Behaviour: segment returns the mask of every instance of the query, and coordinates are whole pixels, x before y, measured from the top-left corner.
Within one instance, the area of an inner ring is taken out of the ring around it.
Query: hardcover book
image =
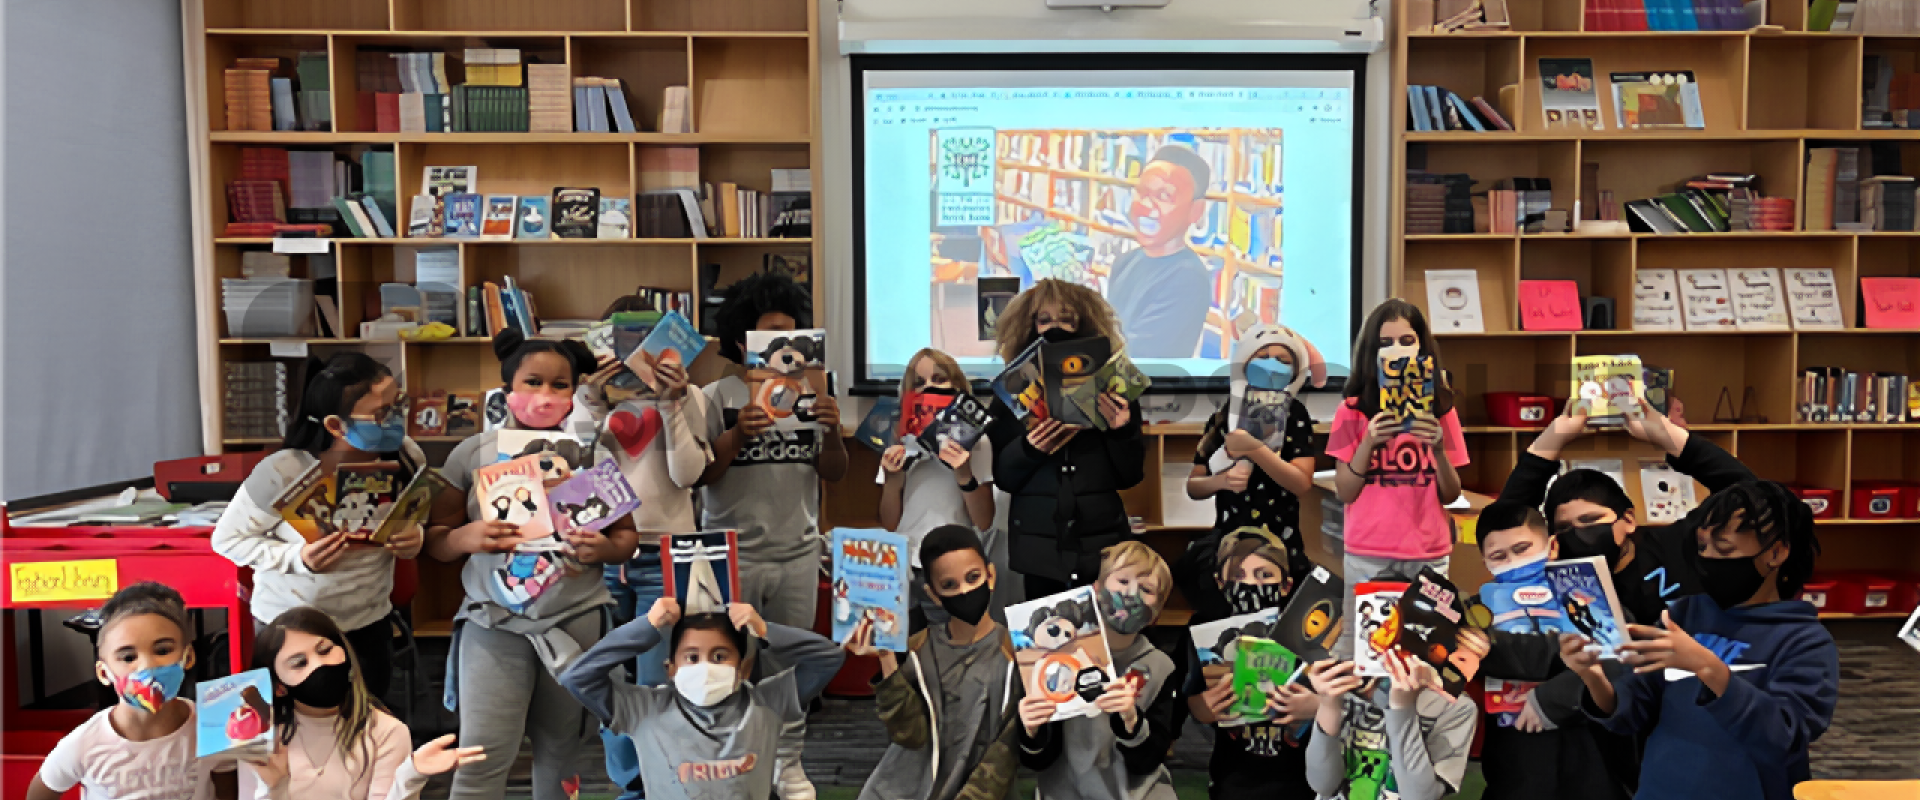
[[[602,197],[600,203],[596,239],[625,239],[631,236],[631,201],[626,198],[610,198]]]
[[[1101,430],[1110,428],[1105,417],[1098,411],[1098,398],[1104,393],[1111,393],[1131,402],[1143,394],[1152,381],[1129,359],[1124,348],[1112,356],[1094,375],[1092,380],[1083,383],[1071,391],[1067,400],[1076,406],[1081,414],[1092,421],[1094,427]]]
[[[1239,615],[1208,623],[1196,624],[1189,627],[1189,634],[1205,686],[1211,687],[1222,681],[1232,682],[1234,678],[1239,643],[1246,637],[1270,637],[1280,615],[1279,609],[1265,609],[1260,611]],[[1233,727],[1247,724],[1234,709],[1229,708],[1216,723],[1223,727]]]
[[[1549,562],[1546,566],[1547,580],[1573,631],[1585,636],[1599,646],[1602,659],[1615,659],[1619,658],[1618,647],[1626,641],[1624,620],[1605,557],[1596,557]]]
[[[482,199],[479,195],[471,193],[456,193],[445,196],[445,236],[449,238],[464,239],[478,239],[480,234],[481,208]]]
[[[598,228],[598,215],[600,204],[600,191],[596,188],[556,188],[552,197],[550,229],[554,238],[594,239]]]
[[[1663,460],[1643,459],[1639,463],[1642,507],[1645,511],[1645,521],[1650,524],[1669,524],[1679,521],[1697,505],[1693,479],[1675,470]]]
[[[878,529],[859,529],[836,527],[829,542],[832,565],[831,613],[833,640],[841,644],[862,620],[872,620],[873,647],[898,653],[907,651],[910,572],[907,537]]]
[[[1040,359],[1040,348],[1044,341],[1036,339],[1027,349],[1013,359],[991,383],[995,395],[1011,410],[1017,419],[1025,420],[1029,426],[1049,418],[1045,388]]]
[[[196,687],[196,707],[195,754],[197,758],[226,757],[265,759],[274,752],[272,699],[274,692],[271,671],[265,667],[198,683]]]
[[[1310,663],[1330,659],[1335,645],[1345,626],[1344,611],[1344,582],[1323,567],[1317,566],[1298,582],[1291,597],[1269,636]]]
[[[702,613],[726,613],[728,605],[736,600],[739,583],[737,532],[729,530],[682,534],[673,534],[663,537],[662,552],[664,556],[664,595],[676,598],[681,606],[683,615]]]
[[[1700,129],[1706,126],[1698,86],[1691,71],[1610,73],[1616,120],[1622,128],[1635,129],[1643,128]]]
[[[901,438],[911,439],[910,448],[918,447],[919,435],[932,426],[939,413],[954,402],[958,395],[920,391],[909,391],[902,406],[899,422],[898,433]]]
[[[1305,662],[1288,648],[1272,640],[1255,636],[1242,636],[1236,645],[1233,672],[1233,690],[1235,701],[1229,712],[1244,721],[1271,721],[1275,715],[1268,708],[1270,692],[1294,682],[1304,670]]]
[[[1591,426],[1622,426],[1628,417],[1643,414],[1637,405],[1643,373],[1642,363],[1637,355],[1576,356],[1572,363],[1571,384],[1574,388],[1573,414],[1585,414]]]
[[[626,362],[628,368],[655,390],[655,368],[669,362],[685,367],[692,364],[707,347],[707,341],[686,317],[677,311],[668,311],[660,316],[638,348],[632,352]]]
[[[1549,129],[1570,129],[1601,130],[1606,127],[1601,119],[1591,58],[1540,58],[1538,62],[1538,78],[1541,84],[1541,102],[1545,125]]]
[[[930,423],[921,430],[918,436],[920,450],[929,454],[937,455],[946,442],[951,441],[970,451],[985,434],[990,418],[989,409],[969,394],[962,393],[951,397],[951,402],[936,412]]]
[[[513,238],[515,217],[518,206],[516,195],[487,195],[485,199],[480,232],[480,238],[488,240],[509,240]]]
[[[409,416],[409,435],[416,438],[425,437],[436,437],[445,435],[448,396],[444,390],[434,390],[412,401]]]
[[[747,382],[753,390],[753,403],[762,407],[776,420],[792,417],[801,422],[813,422],[812,405],[814,399],[829,392],[824,360],[827,339],[825,329],[814,328],[789,331],[748,331],[746,335],[746,354]]]
[[[901,417],[901,404],[898,396],[884,395],[877,398],[854,433],[855,440],[877,453],[883,453],[898,440],[898,427]]]
[[[1400,597],[1396,613],[1399,628],[1394,646],[1402,653],[1427,662],[1436,671],[1447,694],[1457,697],[1477,674],[1480,661],[1490,650],[1490,641],[1483,633],[1463,624],[1464,607],[1457,589],[1451,582],[1431,568],[1423,568]]]
[[[433,231],[438,199],[433,196],[424,194],[411,197],[406,235],[411,238],[429,238],[440,234]]]
[[[524,239],[541,240],[550,238],[550,198],[542,196],[524,196],[519,199],[516,222],[514,228],[514,239]]]
[[[346,536],[349,543],[382,545],[386,542],[373,538],[383,527],[381,523],[392,509],[402,490],[400,465],[395,462],[373,462],[369,463],[343,463],[336,468],[335,505],[334,515],[335,527]]]
[[[1748,331],[1786,331],[1792,329],[1791,319],[1783,294],[1780,270],[1773,268],[1731,269],[1730,289],[1736,328]]]
[[[1420,355],[1395,359],[1381,356],[1378,370],[1380,414],[1398,423],[1402,432],[1410,430],[1415,419],[1432,419],[1436,373],[1432,356]]]
[[[424,168],[422,187],[423,193],[438,198],[443,198],[454,194],[473,193],[477,180],[477,166],[430,166]]]
[[[540,464],[543,456],[535,453],[482,467],[475,472],[474,487],[486,520],[507,522],[518,526],[520,539],[515,548],[516,552],[549,552],[563,549],[563,542],[554,528]]]
[[[1101,714],[1094,702],[1112,680],[1111,657],[1104,633],[1104,624],[1095,604],[1094,589],[1083,587],[1007,607],[1005,613],[1019,671],[1028,695],[1043,697],[1057,705],[1051,721]]]
[[[334,522],[334,473],[323,468],[317,460],[313,465],[287,486],[275,500],[272,505],[286,523],[296,530],[309,543],[337,532]]]
[[[1389,673],[1380,658],[1395,646],[1399,633],[1398,601],[1408,587],[1409,583],[1396,581],[1370,581],[1354,585],[1355,603],[1355,617],[1353,626],[1354,646],[1353,651],[1358,675],[1365,677],[1388,677]]]
[[[452,491],[453,487],[438,471],[431,468],[421,468],[400,493],[374,533],[373,541],[383,543],[389,541],[392,536],[412,525],[420,525],[423,531],[430,517],[434,501],[441,492]]]
[[[590,468],[576,472],[570,478],[546,491],[556,530],[578,530],[601,531],[641,507],[641,501],[615,461],[607,459]]]
[[[1093,380],[1094,375],[1112,356],[1111,343],[1103,337],[1088,337],[1055,343],[1041,342],[1040,357],[1047,406],[1055,418],[1066,424],[1092,427],[1096,424],[1081,407],[1071,399],[1077,389]]]

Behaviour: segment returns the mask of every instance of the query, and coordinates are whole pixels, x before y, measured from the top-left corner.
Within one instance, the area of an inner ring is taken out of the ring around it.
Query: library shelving
[[[1854,519],[1849,490],[1860,480],[1920,481],[1920,425],[1812,424],[1797,421],[1796,384],[1800,369],[1822,365],[1920,376],[1920,331],[1865,329],[1857,315],[1860,277],[1920,277],[1920,233],[1808,230],[1661,235],[1623,232],[1405,234],[1407,172],[1468,173],[1479,190],[1502,177],[1548,178],[1555,210],[1593,204],[1597,189],[1610,190],[1616,203],[1668,192],[1692,177],[1709,173],[1756,174],[1761,195],[1795,199],[1797,217],[1804,216],[1808,151],[1814,147],[1891,142],[1903,158],[1903,173],[1920,175],[1920,131],[1863,127],[1863,65],[1874,55],[1912,72],[1920,44],[1914,36],[1809,31],[1806,2],[1760,0],[1764,26],[1735,31],[1614,31],[1586,29],[1595,0],[1546,0],[1513,6],[1509,30],[1441,32],[1416,19],[1432,7],[1418,1],[1396,7],[1390,284],[1398,295],[1425,309],[1428,269],[1472,270],[1477,278],[1486,333],[1441,334],[1441,353],[1461,398],[1457,404],[1474,462],[1461,476],[1468,490],[1495,491],[1535,430],[1490,426],[1483,396],[1495,390],[1567,397],[1573,356],[1630,353],[1674,372],[1674,395],[1683,402],[1689,430],[1730,450],[1764,478],[1839,491],[1839,516],[1820,521],[1823,573],[1863,570],[1920,575],[1920,519]],[[1846,328],[1837,330],[1694,332],[1631,330],[1634,277],[1638,270],[1702,267],[1821,267],[1833,269]],[[1705,122],[1700,129],[1625,129],[1615,117],[1608,73],[1692,70]],[[1520,280],[1575,280],[1582,296],[1613,297],[1619,330],[1522,331],[1516,308]],[[1596,130],[1551,129],[1545,121],[1539,63],[1542,58],[1590,58],[1604,128]],[[1410,131],[1408,85],[1437,85],[1466,98],[1481,97],[1501,110],[1514,131]],[[1637,460],[1659,455],[1619,432],[1580,438],[1566,458],[1623,460],[1629,493],[1639,497]]]

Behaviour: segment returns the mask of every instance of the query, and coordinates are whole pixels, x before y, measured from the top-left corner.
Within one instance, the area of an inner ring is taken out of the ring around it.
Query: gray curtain
[[[200,453],[181,26],[180,7],[176,2],[113,0],[7,0],[4,4],[4,154],[0,249],[0,497],[9,501],[149,476],[154,461]]]

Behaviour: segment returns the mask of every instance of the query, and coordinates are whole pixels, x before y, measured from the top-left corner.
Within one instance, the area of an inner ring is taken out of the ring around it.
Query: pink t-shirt
[[[1344,518],[1345,551],[1356,555],[1397,560],[1423,560],[1446,557],[1452,550],[1452,529],[1446,511],[1439,501],[1435,484],[1437,474],[1430,448],[1410,434],[1401,434],[1372,451],[1364,490],[1346,507]],[[1348,398],[1335,413],[1326,454],[1342,462],[1350,462],[1371,420],[1356,407],[1357,400]],[[1457,469],[1470,463],[1457,415],[1451,409],[1439,419],[1442,429],[1442,442],[1450,464]]]
[[[211,796],[209,772],[211,762],[195,759],[196,723],[193,715],[174,733],[143,742],[132,742],[120,736],[109,720],[110,708],[100,711],[61,740],[43,762],[38,777],[49,788],[63,793],[77,784],[82,787],[82,800],[200,800]]]

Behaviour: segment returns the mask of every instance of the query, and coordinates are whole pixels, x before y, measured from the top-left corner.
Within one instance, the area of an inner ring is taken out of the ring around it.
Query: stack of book
[[[528,64],[526,68],[529,126],[529,131],[552,133],[573,131],[572,95],[570,89],[569,66],[564,64]]]
[[[296,62],[297,89],[295,107],[297,129],[308,131],[326,131],[331,129],[332,122],[331,113],[330,70],[327,52],[300,52]]]
[[[279,69],[279,58],[242,58],[236,60],[234,67],[224,71],[224,86],[226,129],[232,131],[276,131],[273,103],[272,75]]]
[[[1515,177],[1497,180],[1488,192],[1486,231],[1494,233],[1541,232],[1552,203],[1552,189],[1550,180],[1546,178]],[[1475,230],[1481,228],[1476,221]]]
[[[284,437],[290,416],[288,390],[288,364],[276,361],[261,362],[227,362],[223,365],[225,393],[224,437],[234,439],[280,439]]]
[[[307,337],[312,335],[311,327],[315,301],[312,281],[301,279],[240,279],[222,278],[222,300],[229,336],[239,338]]]
[[[615,78],[581,77],[573,79],[573,103],[574,129],[579,132],[620,133],[634,133],[638,132],[620,80]]]
[[[1806,175],[1804,229],[1810,231],[1857,230],[1862,228],[1858,214],[1861,153],[1859,148],[1847,147],[1809,148]]]
[[[1748,15],[1759,13],[1758,9],[1748,9],[1742,0],[1598,0],[1587,4],[1585,11],[1585,31],[1682,31],[1745,30],[1761,23]]]
[[[1422,173],[1409,173],[1405,206],[1405,235],[1429,235],[1445,233],[1447,186],[1433,179],[1438,176]]]
[[[1908,375],[1895,373],[1852,371],[1838,367],[1811,367],[1801,371],[1796,401],[1799,421],[1804,423],[1863,424],[1891,424],[1918,421],[1909,409],[1912,387]]]
[[[523,85],[521,67],[521,53],[519,49],[505,48],[467,48],[464,52],[465,86],[519,87]]]
[[[1861,195],[1861,210],[1862,224],[1870,230],[1879,231],[1915,231],[1915,213],[1916,185],[1914,177],[1901,175],[1883,175],[1866,179]]]
[[[1512,127],[1505,117],[1482,97],[1475,97],[1470,101],[1444,88],[1430,85],[1408,85],[1409,111],[1409,131],[1511,131]]]

